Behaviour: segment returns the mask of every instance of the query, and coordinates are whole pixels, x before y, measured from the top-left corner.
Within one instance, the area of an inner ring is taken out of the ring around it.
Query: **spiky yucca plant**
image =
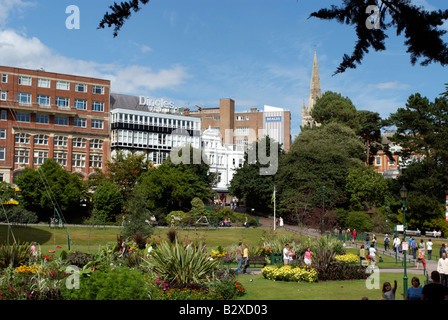
[[[173,243],[164,242],[158,245],[157,249],[152,251],[148,263],[155,273],[159,275],[160,279],[166,282],[179,284],[202,283],[206,282],[217,268],[219,263],[219,259],[213,259],[208,255],[201,252],[201,247],[189,246],[185,247],[177,242]]]

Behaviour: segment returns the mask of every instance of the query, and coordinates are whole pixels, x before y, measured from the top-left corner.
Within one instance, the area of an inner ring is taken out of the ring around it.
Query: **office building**
[[[86,180],[96,167],[103,169],[109,156],[109,99],[110,81],[106,80],[87,77],[49,72],[42,70],[33,70],[11,67],[0,66],[0,179],[9,183],[14,183],[15,179],[25,167],[37,168],[48,158],[52,158],[69,172],[75,172]]]
[[[152,161],[156,165],[160,164],[168,158],[169,154],[173,148],[180,147],[190,144],[194,148],[201,149],[201,119],[183,115],[183,108],[174,107],[174,103],[161,99],[154,99],[143,96],[135,96],[111,93],[110,97],[111,105],[111,152],[112,156],[119,150],[135,153],[145,154],[148,160]]]

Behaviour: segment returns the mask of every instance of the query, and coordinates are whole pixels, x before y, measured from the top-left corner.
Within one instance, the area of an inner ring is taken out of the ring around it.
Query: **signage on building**
[[[145,106],[149,109],[147,110],[152,112],[171,113],[182,113],[182,108],[179,108],[174,106],[174,102],[170,101],[168,101],[162,98],[160,99],[155,99],[148,97],[143,96],[139,96],[139,105],[141,106]]]
[[[282,121],[282,117],[280,116],[269,116],[271,117],[267,117],[265,118],[266,122],[280,122]]]

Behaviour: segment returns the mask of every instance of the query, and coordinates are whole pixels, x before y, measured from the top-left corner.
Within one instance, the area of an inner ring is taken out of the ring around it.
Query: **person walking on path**
[[[395,250],[397,255],[398,255],[399,251],[399,246],[400,248],[401,241],[398,236],[394,236],[393,245],[393,246]]]
[[[415,239],[416,238],[413,238],[410,244],[410,246],[412,250],[412,254],[414,259],[416,259],[417,247],[417,243]]]
[[[446,253],[446,245],[443,243],[439,251],[439,257],[441,258],[443,255],[443,253]]]
[[[413,277],[411,281],[412,286],[408,288],[406,296],[404,300],[421,300],[422,298],[422,294],[423,288],[420,284],[420,281],[418,277]]]
[[[448,284],[448,260],[446,256],[446,253],[443,253],[441,258],[438,260],[437,271],[439,272],[440,278],[440,283],[447,288]]]
[[[388,234],[386,234],[384,240],[384,246],[386,252],[389,248],[390,238],[389,240]]]
[[[425,254],[424,253],[424,248],[420,247],[418,249],[417,269],[419,269],[420,261],[422,264],[424,269],[426,269],[426,262],[424,258]]]
[[[428,254],[428,259],[431,260],[431,256],[433,244],[431,240],[429,239],[426,243],[426,247]]]
[[[237,273],[238,275],[241,270],[241,267],[243,258],[243,254],[242,243],[240,242],[236,250],[235,257],[236,258],[238,263],[237,269]]]
[[[366,248],[365,250],[364,245],[361,245],[359,252],[358,250],[358,255],[360,259],[360,265],[362,268],[363,261],[366,260]]]
[[[365,239],[365,244],[366,248],[369,248],[370,246],[370,237],[368,233],[367,232]]]
[[[427,284],[423,287],[422,296],[422,300],[448,300],[448,288],[440,283],[440,276],[439,272],[434,270],[431,274],[431,278],[432,282]]]
[[[369,255],[371,263],[371,267],[374,268],[376,264],[377,260],[376,253],[375,245],[372,243],[369,249]]]

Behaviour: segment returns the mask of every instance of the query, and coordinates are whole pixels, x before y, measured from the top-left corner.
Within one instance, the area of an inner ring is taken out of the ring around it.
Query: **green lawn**
[[[231,228],[207,229],[204,228],[200,229],[177,229],[179,241],[184,242],[188,240],[202,242],[206,242],[208,247],[224,246],[222,247],[236,245],[240,242],[247,243],[251,246],[258,246],[263,233],[270,232],[274,232],[266,229],[256,228]],[[42,251],[55,250],[56,257],[60,251],[68,249],[67,235],[64,229],[60,228],[51,228],[47,225],[37,226],[12,226],[12,232],[8,232],[8,227],[4,225],[0,225],[0,243],[13,242],[13,237],[19,242],[35,242],[41,245]],[[96,252],[100,246],[109,245],[114,245],[121,230],[120,228],[82,227],[76,227],[68,226],[67,231],[70,237],[70,249],[88,252]],[[155,228],[151,240],[156,241],[167,240],[168,228]],[[276,230],[275,235],[290,234],[297,238],[301,237],[284,230]]]
[[[394,280],[397,280],[396,300],[403,300],[403,273],[383,273],[379,272],[377,278],[373,277],[367,280],[332,281],[313,283],[297,283],[267,280],[260,275],[239,275],[237,280],[245,287],[247,294],[242,297],[241,300],[361,300],[364,296],[371,300],[381,300],[383,282],[387,281],[393,284]],[[426,279],[423,275],[418,275],[422,286]],[[408,286],[411,279],[414,275],[408,275]]]

